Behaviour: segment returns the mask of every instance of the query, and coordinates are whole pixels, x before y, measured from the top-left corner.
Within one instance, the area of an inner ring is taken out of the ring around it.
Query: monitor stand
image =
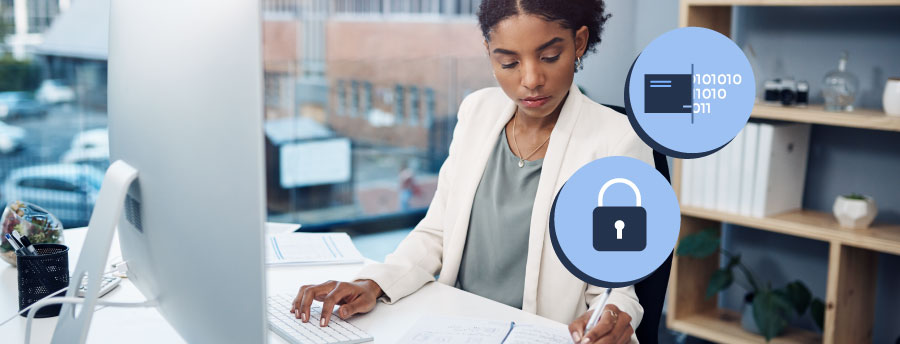
[[[76,305],[71,303],[63,304],[51,343],[85,343],[91,320],[99,295],[100,283],[104,274],[113,235],[123,211],[123,206],[127,192],[130,186],[137,178],[138,170],[123,161],[119,160],[111,164],[106,173],[88,226],[88,231],[73,275],[69,282],[69,286],[66,292],[66,297],[76,297],[76,293],[84,277],[87,276],[87,287],[83,303],[80,308],[80,312],[76,312]]]

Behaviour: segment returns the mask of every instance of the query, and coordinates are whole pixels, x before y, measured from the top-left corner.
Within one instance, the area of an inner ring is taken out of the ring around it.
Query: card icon
[[[692,113],[691,74],[645,74],[644,101],[644,105],[645,113]]]

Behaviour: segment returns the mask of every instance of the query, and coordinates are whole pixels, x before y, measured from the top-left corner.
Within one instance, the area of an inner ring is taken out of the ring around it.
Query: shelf
[[[761,218],[740,215],[695,207],[684,206],[679,239],[712,227],[719,233],[721,223],[729,223],[757,229],[827,242],[829,251],[825,304],[824,331],[820,334],[794,328],[773,339],[773,343],[869,343],[873,341],[879,252],[900,255],[900,225],[878,225],[862,230],[842,229],[830,212],[798,210]],[[668,299],[667,326],[674,330],[719,343],[765,343],[764,338],[741,329],[739,313],[717,308],[717,298],[706,298],[704,291],[709,280],[720,267],[720,257],[715,255],[702,259],[674,256],[672,263]],[[823,6],[900,6],[899,0],[679,0],[679,27],[705,27],[732,38],[732,25],[735,21],[733,9],[742,6],[818,7]],[[863,109],[848,113],[825,112],[821,105],[802,108],[775,106],[762,103],[755,105],[751,114],[753,118],[893,132],[900,132],[900,117],[891,117],[878,110]],[[683,172],[681,161],[675,160],[673,186],[677,193],[681,190],[680,176]]]
[[[688,6],[896,6],[900,5],[900,1],[896,0],[683,0]]]
[[[740,315],[736,312],[728,310],[717,309],[712,311],[688,316],[682,319],[676,319],[667,324],[669,328],[711,341],[722,343],[765,343],[764,337],[745,331],[740,324]],[[771,343],[775,344],[790,343],[819,343],[823,342],[822,335],[811,331],[794,328],[788,328],[785,333],[772,339]]]
[[[888,116],[884,112],[870,109],[858,109],[853,112],[838,113],[825,111],[822,105],[811,105],[805,108],[779,106],[756,103],[751,114],[751,118],[767,119],[817,124],[888,131],[900,131],[900,116]]]
[[[900,225],[874,224],[871,228],[858,230],[842,229],[834,218],[832,214],[808,210],[798,210],[763,218],[753,217],[688,206],[683,206],[681,210],[683,215],[724,222],[785,234],[829,242],[838,242],[842,244],[891,254],[900,255]]]

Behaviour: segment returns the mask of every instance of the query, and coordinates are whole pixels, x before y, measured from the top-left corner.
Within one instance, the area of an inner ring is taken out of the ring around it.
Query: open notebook
[[[480,344],[526,344],[551,343],[568,344],[572,343],[572,339],[564,326],[554,327],[504,321],[470,318],[429,316],[420,319],[400,341],[400,343],[457,343]]]

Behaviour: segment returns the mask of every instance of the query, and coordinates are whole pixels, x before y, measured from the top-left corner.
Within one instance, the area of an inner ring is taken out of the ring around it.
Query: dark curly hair
[[[603,0],[482,0],[477,14],[479,25],[485,39],[489,41],[489,35],[492,28],[506,18],[519,14],[530,14],[539,16],[549,21],[559,22],[564,28],[573,30],[573,32],[583,26],[588,28],[589,34],[585,54],[594,51],[601,40],[601,35],[605,22],[610,18],[610,14],[605,13],[605,6]]]

